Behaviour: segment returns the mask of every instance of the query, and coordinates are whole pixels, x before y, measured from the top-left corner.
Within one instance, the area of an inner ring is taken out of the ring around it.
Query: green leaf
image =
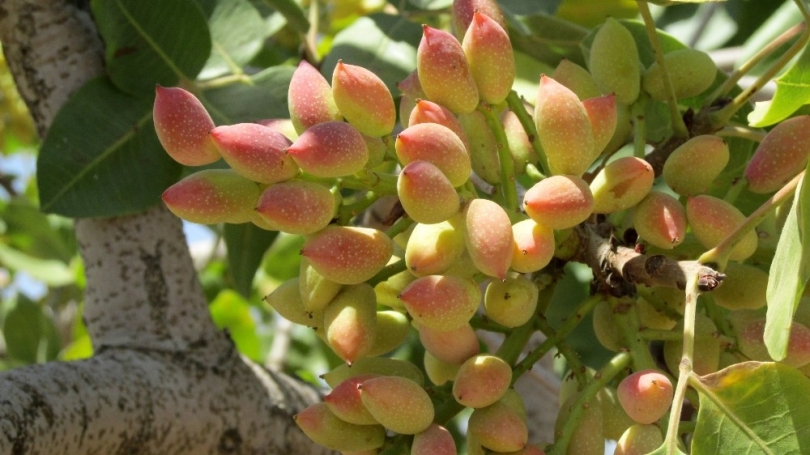
[[[361,66],[373,72],[383,80],[392,94],[397,94],[396,83],[405,78],[415,67],[417,47],[422,35],[422,30],[420,26],[401,17],[384,14],[373,14],[360,18],[335,36],[332,49],[324,60],[321,70],[327,79],[331,81],[331,76],[338,61]]]
[[[76,241],[71,221],[62,217],[44,214],[29,199],[18,197],[10,200],[6,206],[0,212],[0,216],[5,224],[5,235],[8,245],[37,258],[48,259],[57,259],[65,263],[69,262],[76,254]]]
[[[106,46],[107,71],[116,86],[129,93],[147,95],[153,92],[155,85],[173,86],[182,80],[193,80],[203,67],[211,53],[211,38],[205,17],[199,6],[193,0],[92,0],[92,9]]]
[[[800,56],[785,73],[775,80],[777,88],[771,101],[757,103],[754,111],[749,114],[748,119],[751,126],[756,127],[762,127],[772,125],[787,118],[802,106],[810,102],[810,48],[806,47]]]
[[[51,287],[55,287],[67,285],[75,281],[75,274],[68,265],[61,261],[53,259],[42,259],[34,257],[1,243],[0,244],[0,262],[4,267],[17,272],[21,271],[26,273],[37,280],[41,281]]]
[[[242,69],[261,49],[263,42],[269,31],[267,25],[257,9],[247,0],[220,0],[216,4],[209,21],[212,43],[211,55],[199,75],[199,79],[208,79],[230,73],[241,73]]]
[[[299,33],[306,33],[309,29],[310,25],[308,20],[306,14],[296,1],[292,0],[264,0],[264,2],[283,15],[292,29]]]
[[[247,83],[237,83],[204,91],[200,97],[216,124],[230,124],[242,122],[253,122],[261,119],[274,118],[289,118],[289,110],[287,104],[287,96],[288,88],[294,69],[290,67],[272,67],[252,76]]]
[[[222,290],[209,307],[213,319],[218,328],[228,330],[239,351],[254,361],[261,361],[261,343],[256,333],[256,322],[251,314],[249,303],[233,290]]]
[[[654,4],[664,6],[670,5],[674,5],[687,3],[701,3],[720,2],[724,2],[727,0],[648,0],[648,2]]]
[[[6,309],[2,330],[6,345],[6,352],[10,358],[27,363],[43,363],[55,358],[59,350],[59,337],[51,317],[45,315],[39,305],[19,294],[15,302],[13,302]]]
[[[224,236],[227,252],[228,266],[234,289],[246,298],[250,297],[252,288],[253,279],[265,253],[272,244],[278,235],[278,231],[270,231],[259,228],[252,223],[245,223],[241,224],[224,224]]]
[[[810,185],[804,185],[804,179],[796,191],[791,208],[781,233],[770,269],[766,296],[767,300],[767,310],[764,340],[770,356],[775,360],[781,360],[786,356],[793,316],[810,275],[810,213]]]
[[[56,116],[41,149],[37,165],[37,181],[39,189],[41,210],[76,217],[111,216],[140,211],[159,202],[161,193],[178,179],[181,168],[162,148],[155,133],[151,115],[152,99],[135,98],[117,90],[105,76],[89,82],[70,99]]]
[[[528,100],[534,100],[537,95],[538,84],[541,74],[550,74],[555,68],[545,63],[539,61],[533,57],[519,51],[514,52],[516,71],[516,76],[513,88],[518,95]]]
[[[580,50],[580,44],[588,33],[588,29],[565,20],[545,14],[535,14],[527,16],[518,16],[510,25],[510,37],[515,50],[525,53],[546,64],[556,66],[562,58],[566,58],[580,65],[585,66],[585,62]]]
[[[262,264],[263,273],[281,282],[298,276],[301,258],[300,251],[304,242],[304,236],[281,233],[267,253]]]
[[[702,377],[696,377],[690,383],[699,393],[700,405],[695,432],[692,441],[692,454],[768,454],[781,455],[810,453],[810,432],[807,425],[810,420],[810,379],[797,370],[779,363],[745,362],[733,365],[716,373]]]

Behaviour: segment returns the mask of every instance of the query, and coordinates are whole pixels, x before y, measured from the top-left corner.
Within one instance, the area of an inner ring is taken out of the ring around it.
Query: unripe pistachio
[[[492,405],[502,398],[510,386],[512,377],[512,370],[510,365],[502,359],[493,355],[482,354],[467,359],[461,366],[458,372],[453,385],[453,394],[456,401],[465,406],[475,408],[481,408]]]
[[[414,221],[427,224],[441,223],[459,212],[460,205],[459,196],[452,184],[439,168],[427,161],[418,160],[411,162],[404,167],[398,176],[397,187],[398,196],[404,210]]]
[[[584,100],[597,97],[601,95],[601,93],[590,73],[584,68],[565,58],[560,61],[558,65],[552,73],[551,78],[568,88],[575,93],[580,100]]]
[[[333,388],[338,386],[342,382],[349,378],[361,375],[380,375],[399,376],[410,380],[420,385],[424,385],[424,376],[419,367],[410,362],[387,357],[365,357],[359,359],[351,365],[343,364],[320,376],[329,386]]]
[[[338,226],[329,226],[308,238],[302,248],[301,253],[319,273],[328,279],[341,284],[359,284],[371,278],[388,263],[393,251],[393,245],[390,239],[381,231],[369,228]]]
[[[333,218],[335,211],[335,198],[328,188],[316,183],[296,180],[292,180],[274,184],[266,188],[259,198],[255,209],[262,219],[277,230],[293,234],[309,234],[319,231],[327,226]]]
[[[635,41],[629,30],[616,20],[609,17],[596,33],[590,49],[589,68],[597,85],[603,93],[614,93],[618,101],[624,104],[630,105],[637,99],[640,89],[641,70],[639,56]]]
[[[465,241],[468,252],[473,262],[480,271],[489,276],[504,279],[511,264],[514,252],[513,247],[514,242],[509,217],[501,206],[494,202],[487,199],[474,199],[468,203],[465,209]]]
[[[359,375],[347,379],[343,381],[324,397],[324,402],[329,409],[331,411],[342,420],[358,425],[373,425],[378,423],[365,407],[362,402],[359,391],[357,386],[366,380],[380,375]]]
[[[387,151],[386,143],[379,137],[372,137],[364,135],[362,135],[368,149],[369,157],[365,167],[368,169],[373,169],[384,163]]]
[[[627,414],[622,407],[618,400],[616,389],[607,386],[601,389],[597,394],[597,398],[600,404],[603,416],[603,425],[604,435],[607,439],[618,440],[627,429],[636,423]]]
[[[350,364],[359,358],[367,355],[373,347],[377,335],[376,306],[376,296],[372,287],[365,283],[349,286],[341,290],[333,300],[327,306],[324,311],[324,326],[326,330],[326,341],[335,353],[342,359]]]
[[[296,131],[300,134],[314,125],[325,122],[343,120],[332,94],[332,90],[327,81],[316,68],[306,61],[302,60],[293,74],[288,91],[288,101],[290,116]]]
[[[697,313],[695,323],[695,337],[693,365],[693,371],[699,375],[714,373],[719,367],[721,347],[720,342],[715,335],[717,328],[713,321],[702,313]],[[664,341],[664,358],[668,369],[674,374],[678,374],[683,351],[683,341]],[[679,321],[674,331],[683,333],[683,321]]]
[[[432,423],[434,416],[434,409],[430,397],[420,385],[408,379],[396,376],[382,376],[366,380],[358,386],[362,401],[373,417],[385,427],[392,431],[402,434],[415,434],[426,430]]]
[[[169,210],[177,216],[188,221],[201,224],[212,224],[224,222],[231,223],[243,223],[251,220],[253,208],[259,197],[259,189],[256,183],[247,179],[230,169],[206,169],[189,175],[165,190],[161,197]]]
[[[552,258],[555,250],[555,242],[553,229],[537,223],[531,219],[516,222],[512,227],[514,243],[513,244],[513,255],[511,264],[511,268],[521,273],[531,273],[539,270],[548,265]]]
[[[297,175],[299,171],[297,163],[284,151],[292,144],[287,138],[268,127],[253,123],[244,123],[240,124],[219,126],[211,130],[211,136],[219,152],[227,163],[239,174],[253,181],[268,184],[289,180]]]
[[[522,175],[525,171],[527,164],[533,164],[537,162],[538,158],[529,138],[516,114],[510,110],[505,110],[500,117],[514,165],[514,171],[516,175]]]
[[[445,106],[452,111],[458,113],[471,112],[478,106],[479,94],[465,55],[460,43],[452,34],[424,25],[423,30],[423,35],[417,50],[417,69],[422,89],[430,100]]]
[[[650,164],[642,159],[634,157],[623,157],[611,162],[600,171],[591,183],[590,188],[594,198],[593,213],[613,213],[633,206],[640,202],[651,190],[654,178],[654,172]]]
[[[781,122],[770,131],[760,143],[745,170],[744,175],[749,184],[748,188],[755,193],[769,193],[777,190],[789,181],[805,167],[810,153],[810,115],[801,115]]]
[[[463,231],[464,227],[462,214],[457,214],[446,221],[435,224],[417,224],[414,229],[406,245],[404,258],[409,271],[417,276],[422,276],[434,274],[441,274],[451,267],[461,256],[465,250],[465,241]]]
[[[257,120],[256,123],[269,128],[281,134],[291,141],[297,139],[299,135],[294,126],[291,119],[285,118],[272,118],[268,119]]]
[[[676,320],[671,318],[655,307],[642,297],[638,297],[636,301],[636,307],[641,327],[658,330],[671,330],[676,326],[677,322]]]
[[[738,332],[738,347],[745,356],[753,360],[762,361],[772,361],[764,342],[765,318],[756,318],[740,325]],[[810,329],[798,322],[793,321],[791,325],[786,357],[780,362],[795,368],[800,368],[810,363]]]
[[[530,444],[521,449],[517,451],[509,452],[500,452],[499,455],[545,455],[545,453],[538,445]]]
[[[369,157],[368,149],[362,135],[348,123],[332,121],[317,124],[304,131],[300,136],[287,150],[292,157],[302,170],[317,177],[340,177],[353,174],[363,169],[367,162]]]
[[[617,389],[618,399],[626,413],[635,421],[644,424],[650,424],[660,419],[667,411],[671,405],[674,393],[672,384],[668,377],[655,370],[640,370],[623,379]]]
[[[592,318],[593,328],[595,336],[602,346],[611,351],[618,352],[624,347],[624,343],[618,327],[613,316],[613,310],[610,304],[605,300],[601,300],[594,308]]]
[[[472,435],[479,444],[488,449],[499,452],[515,451],[524,448],[528,440],[528,429],[525,421],[518,413],[502,402],[497,402],[487,407],[475,409],[470,416],[468,427],[468,433]]]
[[[645,455],[650,453],[661,447],[664,441],[660,428],[656,425],[649,425],[637,424],[628,428],[621,436],[614,451],[614,455]]]
[[[618,115],[615,99],[615,95],[611,94],[603,96],[585,99],[581,102],[590,120],[594,139],[594,159],[602,153],[610,142],[616,130]]]
[[[717,305],[730,310],[753,309],[763,308],[766,304],[766,290],[769,277],[768,273],[754,266],[729,261],[724,272],[726,276],[721,285],[712,291],[711,295]]]
[[[449,180],[453,187],[461,186],[469,179],[471,171],[471,163],[464,144],[456,133],[446,127],[436,123],[419,123],[405,129],[398,135],[395,144],[397,156],[404,166],[416,160],[427,161],[439,168]]]
[[[402,345],[410,332],[411,324],[407,317],[402,312],[390,310],[377,311],[377,326],[375,339],[371,349],[367,354],[369,356],[378,356],[392,351]]]
[[[415,280],[403,289],[400,295],[401,300],[414,320],[421,325],[433,328],[437,330],[451,330],[468,323],[478,308],[481,298],[480,290],[474,281],[451,276],[429,275]]]
[[[664,249],[671,249],[683,242],[686,234],[686,214],[685,210],[679,201],[670,195],[656,191],[651,191],[635,208],[633,219],[634,228],[643,240],[657,247]]]
[[[736,207],[721,199],[706,195],[691,197],[687,202],[686,212],[689,223],[695,236],[704,247],[711,248],[716,246],[738,226],[744,222],[746,218]],[[756,251],[758,240],[755,232],[751,229],[733,249],[729,259],[741,261],[749,257]]]
[[[484,300],[485,311],[488,318],[497,323],[509,327],[517,327],[526,323],[534,316],[537,305],[538,293],[537,285],[522,275],[514,277],[508,277],[503,280],[492,280],[486,288]]]
[[[445,428],[437,424],[433,424],[425,430],[425,431],[415,434],[411,447],[410,455],[456,455],[456,446],[453,438],[450,432]]]
[[[332,77],[332,90],[335,102],[339,110],[346,120],[363,134],[374,137],[387,135],[392,131],[396,120],[396,111],[393,98],[385,84],[377,75],[365,68],[358,66],[346,64],[339,60],[334,70]]]
[[[484,14],[496,21],[505,31],[507,27],[505,20],[496,0],[454,0],[452,6],[453,29],[460,40],[464,35],[472,22],[475,11]]]
[[[675,96],[678,99],[696,96],[708,89],[714,81],[717,74],[717,68],[711,57],[706,53],[696,49],[684,48],[664,54],[663,58]],[[647,70],[644,74],[642,83],[645,91],[655,100],[662,101],[667,100],[667,91],[664,81],[663,71],[656,60]]]
[[[474,111],[469,113],[459,114],[458,119],[465,133],[469,150],[469,154],[472,164],[472,169],[478,177],[490,184],[494,185],[500,183],[500,166],[498,152],[497,140],[493,132],[489,127],[485,115],[478,111]]]
[[[565,229],[570,228],[586,220],[593,213],[594,200],[591,190],[587,183],[578,176],[567,175],[549,177],[537,183],[527,191],[524,197],[524,207],[527,214],[537,223],[553,229]]]
[[[323,308],[306,308],[303,304],[299,290],[299,277],[295,277],[282,283],[269,294],[264,297],[264,301],[280,315],[286,319],[294,323],[311,327],[323,327],[324,317]]]
[[[515,63],[511,43],[505,29],[496,21],[480,11],[475,11],[471,22],[462,40],[462,46],[481,99],[489,104],[500,104],[510,92],[515,79]]]
[[[338,293],[342,289],[343,285],[326,279],[311,266],[306,258],[301,258],[299,269],[299,290],[303,307],[309,311],[323,310],[326,306]]]
[[[677,193],[683,196],[692,196],[705,193],[711,184],[719,175],[728,163],[729,157],[728,145],[721,137],[713,135],[700,135],[690,139],[674,150],[665,162],[662,174],[665,182]]]
[[[377,295],[378,303],[396,309],[404,309],[404,305],[399,298],[399,295],[405,287],[418,277],[406,270],[396,274],[386,280],[379,283],[375,286],[375,291]]]
[[[604,419],[601,406],[595,398],[583,404],[584,410],[580,421],[573,433],[568,446],[567,455],[603,455],[605,450],[605,439],[603,423]],[[570,413],[573,405],[579,397],[579,392],[568,398],[562,405],[556,421],[555,430],[559,431]]]
[[[557,175],[562,174],[579,175],[586,171],[595,157],[595,143],[591,121],[587,112],[575,93],[551,78],[543,74],[540,81],[534,115],[539,140],[546,155],[551,173]]]
[[[419,326],[418,329],[420,341],[427,351],[431,353],[435,358],[443,362],[459,365],[468,359],[479,353],[479,343],[474,330],[470,324],[466,323],[457,328],[445,331],[441,331],[425,326]]]
[[[308,437],[318,444],[334,450],[349,451],[357,451],[381,448],[385,440],[385,429],[379,425],[357,425],[342,420],[332,413],[324,403],[316,403],[306,408],[292,418]]]
[[[426,350],[424,354],[424,369],[431,383],[440,386],[450,381],[454,380],[460,366],[460,364],[454,364],[442,361],[438,359],[428,351]]]
[[[409,96],[415,100],[425,98],[426,95],[422,88],[419,78],[418,71],[415,70],[410,72],[406,78],[397,83],[397,88],[405,95]]]
[[[218,160],[220,156],[209,135],[215,126],[213,121],[202,103],[191,93],[179,87],[162,87],[158,85],[153,109],[153,116],[156,133],[162,146],[175,161],[188,166],[198,166],[212,163]]]

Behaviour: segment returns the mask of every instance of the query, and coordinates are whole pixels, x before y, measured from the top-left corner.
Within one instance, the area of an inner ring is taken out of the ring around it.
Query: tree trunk
[[[0,454],[309,454],[330,453],[310,442],[297,428],[291,418],[295,412],[318,399],[318,391],[281,374],[268,371],[240,356],[230,338],[213,324],[185,242],[180,221],[161,206],[136,215],[106,219],[76,219],[76,232],[88,279],[84,318],[95,348],[95,356],[85,361],[48,363],[0,373]],[[0,38],[10,69],[43,137],[57,112],[73,92],[103,71],[103,47],[88,12],[64,0],[1,0],[0,5]]]

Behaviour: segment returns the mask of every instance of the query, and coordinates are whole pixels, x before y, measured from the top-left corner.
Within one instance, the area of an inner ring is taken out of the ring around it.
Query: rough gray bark
[[[97,354],[89,360],[65,363],[57,362],[0,373],[0,454],[285,454],[316,454],[329,452],[312,444],[294,425],[291,415],[317,398],[317,391],[280,374],[267,371],[240,356],[226,333],[219,331],[212,322],[188,252],[180,221],[161,206],[136,215],[107,219],[76,220],[76,232],[87,275],[86,323]],[[77,88],[103,71],[103,48],[88,14],[63,0],[0,0],[0,40],[21,94],[28,104],[41,135],[46,133],[57,111]]]

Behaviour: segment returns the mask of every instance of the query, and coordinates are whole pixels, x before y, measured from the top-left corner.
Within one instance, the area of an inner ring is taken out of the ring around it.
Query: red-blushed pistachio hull
[[[578,176],[568,175],[549,177],[537,183],[527,191],[524,197],[524,205],[526,213],[537,223],[553,229],[566,229],[574,226],[586,220],[593,211],[594,200],[589,185]]]
[[[726,276],[722,285],[712,291],[712,297],[717,305],[730,310],[740,310],[747,309],[754,310],[766,306],[766,293],[769,276],[767,272],[755,266],[733,262],[729,262],[724,271]]]
[[[494,185],[500,183],[500,167],[497,142],[495,135],[487,123],[485,116],[480,111],[474,111],[469,113],[459,114],[458,118],[467,139],[469,154],[471,161],[472,169],[478,177],[490,184]]]
[[[536,284],[522,275],[514,277],[508,277],[504,280],[492,280],[487,286],[484,298],[485,313],[490,320],[507,327],[517,327],[523,325],[534,317],[538,298],[538,288]]]
[[[513,237],[510,219],[502,207],[495,202],[485,199],[474,199],[468,203],[465,209],[465,240],[468,252],[475,266],[484,274],[497,278],[504,279],[512,261],[513,255]]]
[[[263,191],[257,203],[256,210],[262,219],[277,230],[293,234],[310,234],[325,228],[333,218],[335,211],[335,198],[328,188],[316,183],[303,181],[293,180],[275,184],[268,187]]]
[[[440,361],[452,364],[459,365],[468,359],[478,354],[480,349],[478,339],[472,326],[468,323],[457,328],[445,331],[438,330],[425,326],[419,326],[418,329],[420,341],[428,352],[429,352]]]
[[[347,379],[355,376],[371,374],[377,375],[400,376],[408,379],[420,385],[424,385],[424,376],[419,367],[408,361],[401,360],[388,357],[366,357],[358,360],[352,365],[343,364],[328,372],[320,376],[329,386],[334,388]]]
[[[366,356],[378,356],[392,351],[402,345],[410,333],[412,328],[411,322],[403,312],[392,310],[377,311],[377,327],[376,336],[372,347]]]
[[[313,268],[305,258],[301,258],[299,270],[299,292],[303,307],[310,311],[323,310],[326,306],[337,294],[342,289],[343,285],[336,283],[325,278]]]
[[[242,223],[250,221],[253,209],[259,196],[259,188],[256,183],[247,179],[230,169],[209,169],[193,173],[166,189],[162,195],[162,200],[173,214],[187,221],[201,224],[230,223]]]
[[[743,324],[738,331],[738,347],[745,356],[753,360],[762,361],[772,361],[764,342],[765,318],[757,318]],[[791,325],[786,357],[780,362],[795,368],[800,368],[810,363],[810,329],[798,322],[793,321]]]
[[[419,160],[411,162],[403,168],[398,177],[397,188],[398,196],[404,210],[412,219],[420,223],[430,224],[439,223],[458,213],[460,206],[459,197],[454,187],[440,169],[428,162]]]
[[[551,78],[568,88],[575,93],[580,100],[584,100],[597,97],[602,94],[597,86],[591,75],[586,69],[567,59],[562,59],[551,75]]]
[[[309,438],[318,444],[334,450],[347,451],[358,451],[375,449],[381,447],[385,440],[385,429],[380,425],[357,425],[342,420],[332,413],[324,403],[316,403],[304,409],[292,418],[295,422]]]
[[[805,167],[810,153],[810,115],[802,115],[781,122],[768,133],[759,145],[745,170],[744,175],[748,182],[748,187],[752,192],[761,194],[776,191],[789,181]]]
[[[437,424],[432,424],[428,429],[415,435],[411,447],[410,455],[457,455],[456,445],[451,433],[445,428]]]
[[[161,144],[167,152],[175,161],[188,166],[198,166],[212,163],[218,160],[220,156],[209,135],[215,126],[213,121],[202,103],[191,93],[181,88],[157,86],[153,114],[155,130]]]
[[[686,233],[686,213],[681,203],[670,195],[656,191],[651,191],[635,208],[633,219],[634,228],[642,239],[650,244],[663,249],[671,249],[678,245],[684,240]]]
[[[591,47],[588,65],[595,82],[603,94],[614,93],[618,101],[627,105],[632,104],[638,97],[640,91],[641,77],[641,70],[638,50],[634,39],[629,30],[616,20],[612,18],[608,18],[595,34]]]
[[[533,219],[529,219],[518,222],[512,226],[513,236],[514,241],[513,248],[513,256],[511,264],[511,268],[521,273],[531,273],[539,270],[546,266],[552,260],[555,249],[555,242],[553,230],[546,226],[538,224]]]
[[[654,172],[650,164],[641,158],[631,157],[623,157],[611,162],[600,171],[591,183],[590,187],[594,200],[593,213],[612,213],[634,206],[644,198],[651,190],[654,178]]]
[[[417,99],[413,108],[408,117],[408,123],[406,127],[424,123],[435,123],[447,127],[457,135],[465,145],[465,149],[469,152],[469,145],[467,141],[466,135],[457,117],[447,108],[431,101],[424,99]]]
[[[594,138],[594,159],[603,152],[615,133],[618,115],[615,100],[615,95],[611,94],[583,100],[582,104],[587,114],[590,121]]]
[[[320,123],[332,121],[340,121],[342,117],[333,97],[332,90],[328,82],[315,67],[303,59],[292,76],[288,91],[288,103],[290,116],[296,131],[300,134],[312,126]]]
[[[331,178],[351,175],[363,169],[367,162],[369,157],[368,149],[362,135],[348,123],[333,121],[316,124],[305,131],[301,135],[287,150],[301,169],[310,174],[319,177]]]
[[[471,112],[477,107],[479,100],[479,94],[465,55],[460,43],[452,34],[423,24],[423,35],[417,50],[417,69],[421,86],[423,90],[429,99],[457,113]]]
[[[650,424],[646,425],[641,424],[637,424],[628,428],[621,436],[617,443],[614,455],[644,455],[653,452],[663,445],[664,440],[659,426]]]
[[[454,187],[462,186],[469,178],[471,173],[471,161],[464,144],[458,135],[447,127],[436,123],[419,123],[405,129],[396,137],[395,146],[398,159],[405,165],[418,160],[427,161],[441,170]]]
[[[621,381],[617,389],[618,399],[626,413],[636,422],[644,424],[650,424],[658,420],[666,414],[672,402],[674,392],[672,384],[668,377],[655,370],[640,370],[626,377]]]
[[[453,276],[429,275],[415,280],[403,289],[399,297],[414,320],[421,325],[430,327],[436,330],[452,330],[468,323],[479,307],[481,296],[480,290],[474,281]]]
[[[369,228],[338,226],[330,226],[310,236],[303,245],[301,253],[319,273],[329,280],[342,284],[359,284],[371,278],[387,264],[393,252],[393,242],[381,231]]]
[[[461,40],[471,24],[475,11],[484,14],[494,20],[505,30],[507,28],[505,20],[496,0],[454,0],[452,6],[452,10],[453,28],[456,35]]]
[[[460,258],[465,250],[465,241],[463,231],[464,227],[462,214],[456,214],[444,222],[433,224],[425,224],[419,223],[415,226],[406,246],[404,258],[409,271],[416,276],[421,276],[444,273]]]
[[[332,91],[335,103],[344,118],[363,134],[374,137],[383,136],[391,133],[396,121],[396,111],[394,101],[390,92],[383,81],[375,74],[367,69],[359,66],[351,65],[339,61],[334,69],[332,79]]]
[[[705,193],[713,182],[726,166],[729,160],[729,152],[728,145],[721,137],[713,135],[699,135],[688,140],[673,151],[664,164],[662,174],[664,180],[673,191],[683,196],[692,196]]]
[[[539,140],[546,155],[551,173],[558,175],[579,175],[586,171],[594,159],[595,142],[590,119],[586,110],[574,92],[544,74],[540,81],[535,108],[534,116]]]
[[[304,306],[299,289],[299,276],[288,280],[282,283],[268,295],[264,297],[264,301],[280,315],[286,319],[294,323],[310,327],[319,328],[323,327],[324,315],[323,308],[311,309]]]
[[[268,127],[253,123],[218,126],[211,131],[211,136],[224,160],[238,173],[251,180],[262,183],[269,184],[291,179],[299,173],[298,164],[284,151],[292,144],[286,137]]]
[[[438,386],[445,384],[450,381],[453,381],[460,366],[459,364],[453,364],[441,361],[426,350],[424,354],[423,363],[425,371],[431,383],[432,383]]]
[[[426,430],[432,423],[434,416],[434,409],[430,397],[420,385],[408,379],[395,376],[383,376],[365,380],[358,387],[360,391],[362,401],[374,418],[389,430],[402,434],[415,434]]]
[[[512,409],[500,401],[492,405],[474,410],[470,417],[468,425],[468,432],[485,448],[498,452],[512,452],[522,449],[528,442],[528,430],[525,420]]]
[[[496,21],[480,11],[476,11],[462,41],[462,47],[466,55],[470,70],[475,81],[481,99],[491,104],[500,104],[510,92],[515,79],[515,63],[511,43],[505,29]]]
[[[674,94],[677,99],[692,97],[698,95],[708,89],[715,80],[718,70],[712,58],[705,52],[690,48],[684,48],[664,54],[664,61]],[[662,101],[667,100],[667,91],[664,81],[663,73],[656,60],[644,73],[642,84],[645,91],[655,100]]]
[[[461,366],[458,372],[453,385],[453,395],[457,402],[465,406],[475,408],[482,408],[493,404],[500,400],[509,388],[512,377],[512,370],[510,365],[502,359],[494,355],[482,354],[467,359]]]
[[[281,134],[291,141],[297,139],[299,135],[294,126],[291,119],[283,118],[271,118],[267,119],[262,119],[255,122],[256,123],[269,128]]]
[[[344,287],[326,307],[324,311],[324,325],[328,344],[337,355],[349,364],[364,356],[372,349],[376,336],[377,326],[376,295],[372,287],[365,283]]]
[[[512,157],[515,175],[522,175],[525,171],[527,164],[534,164],[538,162],[538,157],[525,130],[516,114],[510,110],[505,110],[500,117]]]
[[[380,375],[358,375],[345,380],[338,385],[328,394],[324,398],[324,402],[329,409],[339,418],[347,422],[359,425],[373,425],[378,423],[363,405],[357,386],[366,380]]]
[[[695,236],[702,245],[708,249],[715,247],[738,226],[744,222],[746,217],[736,207],[721,199],[706,195],[691,197],[687,202],[686,210],[688,222]],[[755,251],[758,245],[758,238],[755,231],[751,230],[737,244],[733,249],[729,259],[741,261],[751,256]]]

